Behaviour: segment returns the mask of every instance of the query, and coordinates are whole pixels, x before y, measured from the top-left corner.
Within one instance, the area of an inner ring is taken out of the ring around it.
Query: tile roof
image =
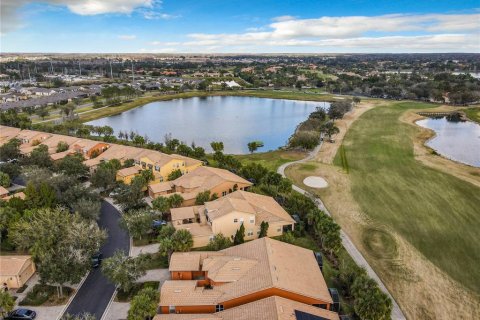
[[[117,173],[119,175],[125,177],[138,174],[141,170],[140,168],[136,166],[131,166],[133,167],[129,167],[118,170]]]
[[[195,218],[196,217],[196,213],[198,213],[198,208],[196,207],[181,207],[179,208],[174,208],[170,209],[171,217],[172,221]]]
[[[172,182],[168,181],[166,182],[161,182],[154,184],[149,185],[149,189],[154,193],[166,192],[172,189]]]
[[[225,310],[211,314],[159,314],[155,316],[153,320],[214,320],[298,320],[294,311],[299,311],[325,319],[332,320],[340,320],[337,313],[292,300],[277,296],[272,296]]]
[[[252,183],[227,170],[215,168],[207,167],[201,167],[180,177],[172,182],[177,186],[182,187],[186,189],[198,188],[202,188],[204,190],[208,190],[220,184],[228,181],[229,182],[246,184],[250,186]]]
[[[19,274],[29,260],[31,260],[31,256],[11,255],[13,256],[0,256],[0,276],[15,276]]]
[[[190,306],[194,305],[198,306],[203,305],[215,305],[222,293],[221,291],[215,288],[211,289],[206,289],[203,287],[197,287],[197,280],[166,280],[161,288],[160,296],[161,296],[162,305]]]
[[[194,252],[190,254],[199,254],[201,269],[207,268],[209,278],[212,271],[212,276],[226,283],[219,286],[214,286],[215,291],[222,293],[210,302],[214,305],[250,294],[268,289],[275,288],[323,301],[327,303],[333,303],[325,281],[312,251],[265,237],[219,251],[219,255],[213,256],[207,252]],[[175,305],[179,306],[194,302],[194,298],[184,297],[192,291],[184,291],[181,299],[177,301],[173,299],[167,301],[163,299],[163,293],[168,294],[168,289],[162,287],[162,294],[160,300],[160,305]],[[188,261],[195,259],[195,267],[192,271],[198,271],[196,259],[176,254],[172,254],[171,261],[176,266],[181,265],[184,258]],[[194,292],[194,297],[198,297],[198,292]],[[189,263],[185,262],[184,269]]]
[[[5,188],[2,186],[0,186],[0,196],[8,195],[9,191]]]
[[[257,219],[256,218],[257,223],[261,223],[262,221],[271,222],[288,221],[286,222],[295,223],[294,219],[271,197],[244,191],[238,190],[214,201],[206,202],[205,206],[207,210],[207,214],[212,220],[230,213],[234,211],[238,211],[256,215]]]

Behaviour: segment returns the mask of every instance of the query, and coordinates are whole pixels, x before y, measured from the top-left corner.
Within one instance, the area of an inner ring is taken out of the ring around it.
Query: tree
[[[159,292],[153,288],[149,287],[145,287],[140,291],[133,297],[128,314],[127,320],[140,320],[151,319],[156,314],[159,296]]]
[[[195,200],[195,205],[202,205],[210,200],[210,190],[206,190],[206,191],[198,193]]]
[[[123,214],[120,223],[121,227],[127,230],[132,237],[136,239],[141,239],[147,232],[151,230],[152,226],[152,222],[153,220],[152,216],[148,211],[144,210],[132,210],[127,213]]]
[[[324,250],[328,251],[330,255],[337,253],[342,246],[340,234],[340,229],[339,225],[335,223],[331,217],[327,215],[322,211],[316,208],[307,213],[307,220],[309,225],[313,226],[313,230],[315,238],[319,240],[321,245]]]
[[[250,153],[254,153],[258,148],[258,146],[257,142],[253,141],[254,142],[249,142],[247,145],[250,152]]]
[[[79,154],[69,155],[59,161],[57,165],[58,170],[68,175],[79,177],[88,175],[90,169],[83,163],[84,159],[83,156]]]
[[[46,116],[47,117],[49,115],[49,111],[44,107],[37,109],[37,111],[35,113],[44,120]]]
[[[295,242],[295,238],[293,233],[290,231],[283,233],[279,238],[280,241],[292,244]]]
[[[328,122],[323,125],[322,124],[321,131],[324,132],[327,136],[328,134],[329,139],[331,139],[332,135],[337,134],[340,132],[339,128],[336,126],[335,126],[333,122]]]
[[[1,290],[0,293],[0,315],[5,316],[8,312],[12,311],[15,305],[15,301],[13,297],[9,294],[11,293]]]
[[[217,141],[212,141],[210,145],[214,152],[223,152],[224,148],[224,146],[223,142]]]
[[[353,101],[356,105],[357,104],[361,102],[361,98],[356,96],[354,98],[353,96]]]
[[[174,170],[169,174],[167,179],[169,180],[167,181],[172,181],[177,179],[178,178],[182,176],[182,173],[180,169],[175,169],[177,170]]]
[[[225,237],[222,233],[218,233],[211,239],[210,240],[206,248],[210,251],[217,251],[225,249],[229,247],[233,244],[231,240],[227,237]]]
[[[27,186],[25,190],[25,199],[27,204],[29,208],[51,208],[55,206],[57,202],[56,199],[56,193],[53,187],[46,182],[42,182],[38,185],[36,185],[32,182],[28,182]]]
[[[110,161],[107,164],[103,163],[99,166],[98,166],[96,170],[92,175],[90,180],[92,185],[97,188],[102,188],[106,190],[110,189],[115,185],[116,181],[116,173],[118,169],[114,168],[113,166],[109,165]]]
[[[133,258],[127,255],[121,250],[117,250],[112,257],[106,259],[102,262],[102,266],[101,268],[103,273],[109,280],[111,282],[116,285],[124,292],[129,292],[137,279],[146,274],[145,259],[141,256]]]
[[[11,181],[9,175],[1,171],[0,172],[0,186],[7,188],[10,187],[11,183]]]
[[[154,209],[160,211],[162,214],[168,212],[170,209],[170,203],[168,198],[166,197],[160,196],[156,198],[152,201],[153,210]]]
[[[164,256],[167,256],[169,261],[171,256],[173,252],[185,252],[190,250],[193,246],[193,238],[191,234],[188,230],[183,229],[175,231],[171,236],[168,236],[172,229],[167,229],[163,234],[162,232],[165,227],[161,229],[161,234],[159,237],[159,253]]]
[[[124,211],[128,211],[134,209],[138,209],[142,208],[146,206],[144,199],[144,186],[143,179],[134,179],[130,185],[120,185],[118,189],[119,189],[118,193],[113,197],[116,203],[120,205]]]
[[[39,167],[49,168],[53,167],[53,162],[48,151],[48,147],[45,145],[40,145],[31,152],[29,157],[24,159],[21,163],[28,165],[35,165]]]
[[[376,282],[366,275],[360,275],[354,281],[351,290],[354,297],[354,308],[355,312],[361,319],[382,320],[386,320],[391,318],[392,302],[390,298],[383,292],[379,288]]]
[[[184,198],[179,194],[172,194],[172,195],[168,197],[169,204],[170,208],[177,208],[181,206],[184,200]]]
[[[261,238],[266,237],[268,233],[269,223],[265,221],[262,221],[260,225],[260,229],[259,238]]]
[[[66,151],[69,149],[69,145],[65,142],[64,141],[60,141],[60,143],[59,141],[56,148],[56,152],[58,153]]]
[[[236,232],[234,236],[233,241],[234,245],[236,245],[244,243],[245,232],[245,228],[243,224],[243,222],[240,227]]]
[[[99,201],[86,198],[82,198],[73,203],[72,206],[73,210],[81,216],[87,219],[96,220],[98,220],[100,214],[101,204]]]
[[[263,178],[269,172],[267,168],[266,168],[262,165],[258,163],[252,162],[247,165],[242,167],[241,171],[241,175],[247,179],[260,183],[260,182]]]
[[[174,245],[173,247],[175,252],[186,252],[190,250],[193,246],[193,239],[192,235],[188,230],[182,229],[181,230],[177,230],[171,237]]]
[[[300,147],[307,150],[315,148],[318,144],[319,143],[320,135],[318,132],[314,131],[299,131],[291,137],[289,141],[289,145],[291,148]]]
[[[1,146],[0,147],[0,160],[3,161],[7,161],[13,159],[17,159],[21,157],[21,153],[19,147],[21,143],[21,141],[17,139],[12,139],[6,143]]]
[[[72,283],[78,283],[91,267],[91,256],[98,251],[102,243],[106,238],[106,232],[101,230],[95,222],[86,220],[76,214],[72,214],[60,208],[52,209],[43,209],[33,210],[26,216],[11,226],[9,235],[15,245],[21,250],[28,250],[36,262],[38,272],[42,281],[56,285],[59,297],[63,296],[63,284],[67,282]]]

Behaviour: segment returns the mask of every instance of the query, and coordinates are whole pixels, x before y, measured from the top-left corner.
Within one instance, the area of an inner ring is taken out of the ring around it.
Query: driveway
[[[86,312],[94,315],[97,320],[101,318],[115,291],[115,285],[108,282],[101,272],[100,268],[92,270],[81,287],[71,303],[66,310],[64,314],[79,315]],[[108,231],[108,239],[101,249],[104,258],[112,256],[117,249],[121,249],[128,255],[130,242],[128,233],[119,226],[118,221],[120,218],[120,214],[114,206],[104,200],[102,203],[100,218],[98,224],[102,228]]]

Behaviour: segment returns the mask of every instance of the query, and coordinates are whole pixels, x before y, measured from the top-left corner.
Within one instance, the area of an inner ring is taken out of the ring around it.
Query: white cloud
[[[180,17],[179,15],[173,15],[165,13],[158,12],[152,11],[145,11],[143,14],[144,18],[147,19],[151,20],[156,19],[170,20],[173,19]]]
[[[284,15],[282,16],[275,17],[271,20],[274,21],[280,22],[287,21],[288,21],[296,19],[296,17],[294,16],[288,15]]]
[[[20,9],[24,6],[30,3],[45,3],[53,5],[66,7],[73,13],[86,16],[104,14],[130,14],[136,10],[140,11],[146,19],[170,19],[178,17],[176,16],[160,12],[162,0],[42,0],[0,0],[1,26],[1,34],[6,33],[23,26],[22,19],[20,16]]]
[[[180,42],[166,42],[156,41],[152,41],[148,43],[153,46],[164,46],[168,47],[171,46],[175,46],[182,45],[182,43]]]
[[[132,40],[136,39],[136,35],[119,35],[118,38],[122,40]]]
[[[289,47],[316,48],[343,48],[347,51],[357,52],[384,51],[412,52],[449,51],[467,51],[474,52],[480,50],[480,14],[431,14],[417,15],[399,14],[368,17],[364,16],[332,17],[323,17],[316,19],[299,19],[291,17],[275,18],[276,22],[270,23],[268,31],[263,30],[257,31],[253,30],[243,33],[228,33],[214,34],[194,33],[187,36],[192,40],[183,43],[184,46],[209,47],[213,46],[232,47],[238,47],[243,46],[261,48],[269,47],[275,52],[275,48]]]

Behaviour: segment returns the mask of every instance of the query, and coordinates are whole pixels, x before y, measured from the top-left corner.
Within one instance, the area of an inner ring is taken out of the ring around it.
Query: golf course
[[[480,267],[479,231],[480,221],[480,169],[459,164],[442,158],[422,145],[429,133],[410,122],[403,119],[406,114],[415,115],[417,110],[432,109],[439,106],[424,103],[380,101],[375,107],[361,115],[349,128],[332,164],[324,163],[320,160],[294,165],[287,169],[287,174],[295,183],[320,196],[343,229],[351,236],[397,299],[409,318],[430,319],[442,318],[456,308],[453,299],[464,300],[467,307],[462,316],[472,314],[480,305]],[[307,188],[302,180],[311,175],[325,177],[330,187],[324,189]],[[428,165],[418,159],[418,145],[422,148],[434,165]],[[444,166],[439,170],[438,162]],[[460,179],[463,175],[469,179]]]

